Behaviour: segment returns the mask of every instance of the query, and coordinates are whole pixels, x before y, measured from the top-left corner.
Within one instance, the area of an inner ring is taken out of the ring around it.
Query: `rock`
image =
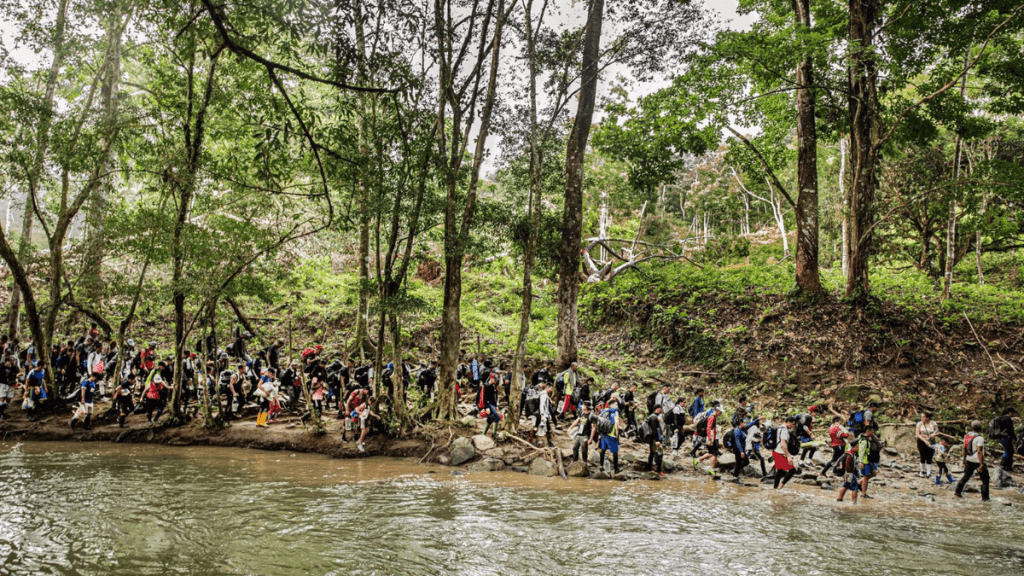
[[[619,481],[624,481],[629,480],[629,476],[626,473],[620,472],[613,475],[612,479]]]
[[[831,490],[833,487],[831,482],[826,480],[827,481],[824,481],[820,482],[820,487],[824,490]]]
[[[561,449],[561,454],[563,461],[567,461],[572,458],[573,454],[572,449],[568,448],[564,448],[566,449]]]
[[[571,477],[580,477],[585,478],[589,476],[589,468],[587,464],[581,461],[576,461],[569,464],[567,471],[567,475]]]
[[[644,480],[653,481],[661,481],[661,476],[657,472],[647,472],[640,477]]]
[[[464,437],[460,437],[453,441],[449,454],[452,465],[458,466],[470,460],[476,456],[473,442],[468,438]]]
[[[929,494],[925,494],[924,497],[925,501],[931,502],[935,502],[936,501],[933,495]]]
[[[437,462],[442,465],[446,466],[451,464],[451,459],[446,455],[441,455],[437,458]]]
[[[514,466],[510,469],[514,472],[523,473],[527,473],[529,472],[529,468],[524,466]]]
[[[745,476],[753,478],[761,478],[762,476],[760,469],[755,467],[751,465],[747,465],[742,471]]]
[[[639,460],[635,454],[629,453],[620,454],[620,461],[624,462],[627,464],[631,464]]]
[[[726,453],[718,458],[717,468],[731,468],[735,466],[735,455],[731,453]]]
[[[529,474],[533,475],[551,477],[557,475],[557,471],[554,464],[543,458],[536,458],[530,465],[529,470]]]
[[[598,480],[608,480],[612,477],[606,473],[602,471],[599,471],[590,476],[591,479]]]
[[[1017,487],[1018,484],[1011,475],[1001,468],[997,468],[995,483],[995,486],[1003,488],[1010,488]]]
[[[915,485],[910,485],[909,488],[910,490],[914,491],[918,490],[918,487]]]
[[[461,419],[461,424],[465,426],[471,427],[475,427],[476,419],[471,416],[466,416]]]
[[[464,475],[464,472],[460,470],[453,470],[452,472],[451,470],[451,475],[456,476],[460,476]]]
[[[671,460],[663,460],[663,471],[667,473],[672,473],[676,472],[678,468],[676,464]]]
[[[895,448],[887,446],[882,448],[882,452],[890,456],[895,456],[893,457],[899,456],[899,453]]]
[[[1002,502],[1003,506],[1010,507],[1013,505],[1012,502],[1008,501],[1004,501]]]
[[[476,451],[480,451],[481,452],[492,449],[496,447],[496,443],[491,437],[481,434],[472,437],[472,443]]]
[[[978,487],[971,485],[969,485],[964,488],[963,492],[965,493],[974,494],[981,492],[980,491]]]
[[[881,487],[886,487],[888,483],[886,481],[876,480],[875,480],[870,483],[874,486]]]
[[[819,476],[817,471],[812,470],[808,469],[804,469],[800,474],[800,478],[810,480],[816,480]]]
[[[479,462],[473,464],[468,468],[472,471],[490,472],[504,469],[504,463],[502,460],[494,458],[487,458]]]

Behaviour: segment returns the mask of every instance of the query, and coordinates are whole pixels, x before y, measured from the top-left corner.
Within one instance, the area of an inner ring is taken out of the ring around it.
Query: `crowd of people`
[[[842,479],[837,500],[869,498],[870,480],[878,475],[883,446],[877,434],[879,403],[873,401],[846,417],[832,415],[826,435],[816,438],[815,424],[826,418],[818,405],[774,421],[758,416],[754,404],[742,396],[727,420],[721,400],[705,401],[703,388],[695,388],[691,399],[673,392],[668,384],[648,394],[642,405],[634,383],[624,388],[617,383],[598,391],[593,377],[583,377],[576,362],[559,373],[550,362],[518,375],[521,392],[515,419],[529,427],[528,441],[552,447],[554,433],[567,433],[572,441],[573,460],[587,462],[592,445],[599,451],[599,467],[618,474],[620,442],[628,441],[647,446],[649,470],[662,475],[666,451],[680,458],[686,447],[694,469],[716,475],[723,452],[732,452],[732,481],[739,483],[748,465],[779,490],[804,468],[813,469],[816,451],[827,446],[832,452],[818,475]],[[282,339],[250,355],[251,333],[239,330],[229,345],[221,350],[211,335],[196,343],[196,351],[184,351],[179,399],[184,414],[194,417],[202,403],[210,403],[224,422],[234,421],[247,406],[255,409],[257,427],[269,427],[285,412],[322,417],[327,410],[343,421],[341,442],[353,440],[362,452],[368,435],[382,417],[373,412],[374,366],[336,357],[329,361],[322,346],[306,347],[295,362],[282,362]],[[134,340],[127,340],[122,353],[115,340],[102,340],[95,323],[79,337],[53,346],[50,358],[57,395],[77,406],[68,426],[90,428],[97,400],[108,398],[122,428],[132,414],[144,414],[150,426],[158,422],[169,400],[174,379],[172,358],[158,359],[156,341],[137,349]],[[507,363],[461,353],[456,374],[458,395],[485,422],[484,433],[497,435],[500,421],[510,415],[513,376]],[[974,474],[980,479],[982,500],[989,499],[989,480],[984,433],[1001,444],[1000,467],[1011,473],[1015,453],[1024,453],[1016,431],[1019,418],[1014,407],[1008,407],[984,429],[980,421],[971,422],[961,443],[962,473],[954,494],[959,497]],[[20,387],[22,407],[31,420],[46,402],[45,373],[34,348],[0,335],[0,419]],[[952,437],[940,433],[930,414],[922,414],[914,430],[920,459],[919,476],[933,478],[936,485],[955,482],[948,464]],[[413,401],[428,402],[435,396],[438,378],[437,361],[417,366],[386,364],[379,383],[389,388],[397,370],[407,387],[419,390]]]

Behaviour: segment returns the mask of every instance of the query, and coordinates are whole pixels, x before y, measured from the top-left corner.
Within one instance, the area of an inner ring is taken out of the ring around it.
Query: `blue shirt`
[[[81,387],[84,392],[84,403],[93,403],[94,395],[97,386],[96,382],[95,382],[90,379],[87,379],[82,382]]]
[[[734,439],[736,446],[737,451],[743,455],[746,451],[746,443],[747,435],[745,431],[742,427],[735,427],[733,431]]]
[[[691,415],[694,419],[705,410],[705,406],[702,397],[697,396],[693,402],[691,409]]]
[[[480,379],[479,372],[479,366],[478,362],[474,359],[470,365],[472,377],[473,380],[476,381]]]

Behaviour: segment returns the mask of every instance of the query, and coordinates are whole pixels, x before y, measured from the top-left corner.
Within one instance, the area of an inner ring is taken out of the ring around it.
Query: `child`
[[[858,493],[860,489],[857,467],[857,453],[858,449],[856,444],[851,444],[849,449],[840,460],[838,468],[841,469],[844,475],[844,482],[840,490],[837,498],[837,502],[842,502],[847,491],[851,491],[853,503],[857,504]]]
[[[483,434],[486,436],[493,423],[494,427],[494,431],[493,434],[496,435],[498,430],[498,424],[501,418],[500,414],[497,409],[493,404],[488,404],[485,410],[487,422]]]
[[[945,461],[949,448],[949,444],[948,440],[943,438],[939,440],[938,444],[933,444],[931,447],[934,453],[933,461],[938,467],[935,479],[935,485],[941,485],[941,479],[944,472],[949,484],[954,484],[954,478],[950,473]]]

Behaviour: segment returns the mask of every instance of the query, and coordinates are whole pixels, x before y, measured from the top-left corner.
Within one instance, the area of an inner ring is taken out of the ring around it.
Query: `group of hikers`
[[[826,417],[820,405],[773,421],[756,414],[755,405],[742,395],[728,419],[722,401],[705,401],[703,388],[696,388],[691,399],[673,393],[669,384],[647,394],[642,421],[636,384],[596,389],[595,379],[581,376],[577,362],[559,373],[551,361],[533,370],[526,368],[518,376],[520,393],[515,421],[530,424],[529,441],[553,447],[553,434],[563,430],[573,441],[573,460],[587,462],[591,446],[596,446],[600,469],[619,474],[620,441],[647,444],[649,470],[662,475],[666,450],[678,457],[688,444],[693,467],[715,475],[723,452],[733,453],[732,480],[739,483],[746,468],[756,462],[761,477],[778,490],[805,468],[813,468],[816,451],[826,445],[832,450],[819,475],[832,474],[843,481],[837,500],[867,498],[870,480],[878,474],[883,446],[877,434],[879,402],[873,401],[846,417],[832,415],[826,436],[816,440],[814,426]],[[335,411],[342,424],[342,443],[351,435],[360,451],[365,451],[365,440],[382,418],[374,412],[374,366],[328,358],[322,346],[306,347],[295,362],[282,364],[282,339],[250,355],[251,333],[239,330],[230,345],[220,350],[211,335],[195,344],[203,357],[190,350],[184,352],[179,399],[182,414],[195,416],[202,402],[217,407],[218,416],[226,423],[237,418],[246,406],[256,408],[256,426],[269,427],[284,411],[322,417],[325,410]],[[109,398],[120,427],[126,427],[130,414],[145,414],[149,425],[157,423],[170,399],[174,378],[172,358],[158,359],[154,341],[139,349],[130,338],[120,350],[115,340],[104,342],[94,324],[79,337],[54,346],[50,358],[57,394],[78,406],[68,426],[90,428],[97,399]],[[500,420],[510,416],[513,375],[507,364],[461,353],[456,374],[456,392],[485,422],[484,434],[497,434]],[[954,492],[959,497],[975,473],[981,481],[982,500],[990,496],[984,432],[1002,445],[1001,468],[1011,473],[1015,451],[1024,453],[1016,435],[1017,412],[1009,406],[984,429],[980,421],[971,422],[960,450],[963,472]],[[22,349],[17,341],[0,335],[0,418],[4,417],[15,390],[21,388],[23,409],[31,420],[47,400],[45,374],[32,345]],[[955,482],[947,464],[951,437],[942,434],[927,412],[915,427],[922,476],[933,477],[936,485]],[[438,376],[436,360],[420,366],[386,364],[379,383],[390,388],[396,370],[409,388],[418,388],[418,400],[425,403],[434,397]]]

